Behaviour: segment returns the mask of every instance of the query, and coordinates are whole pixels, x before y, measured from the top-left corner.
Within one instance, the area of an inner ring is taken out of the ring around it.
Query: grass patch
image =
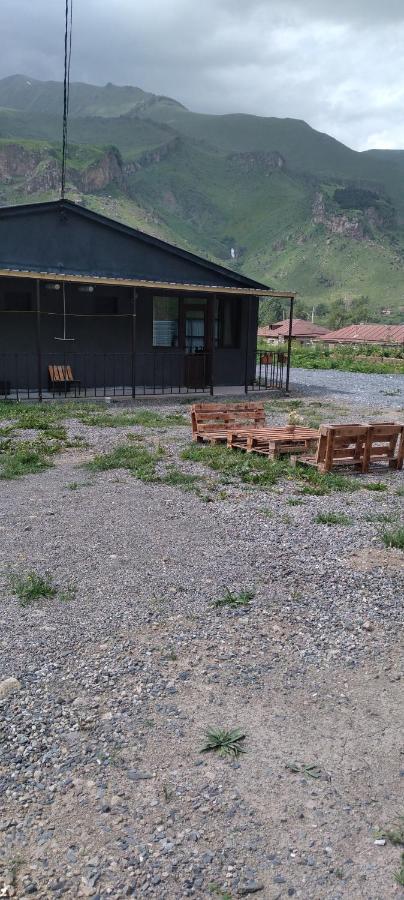
[[[57,593],[57,589],[53,583],[49,574],[41,575],[33,571],[23,574],[11,574],[9,578],[9,585],[14,594],[18,597],[21,606],[25,607],[38,600],[53,598]]]
[[[373,492],[382,492],[387,491],[388,488],[386,484],[382,482],[368,482],[370,483],[363,484],[362,487],[366,490]]]
[[[236,608],[248,605],[255,595],[253,591],[249,590],[245,590],[238,593],[231,592],[227,587],[225,590],[225,594],[214,602],[214,606],[217,608],[229,607]]]
[[[45,446],[41,441],[29,442],[14,442],[8,441],[6,446],[4,441],[0,446],[0,479],[7,480],[11,480],[31,474],[35,474],[43,471],[53,465],[49,458],[54,451],[53,449]]]
[[[370,514],[365,516],[364,517],[364,521],[368,523],[373,523],[392,524],[396,521],[396,517],[390,514]]]
[[[182,458],[188,460],[204,464],[230,478],[238,478],[246,484],[255,484],[264,487],[271,487],[283,476],[288,472],[288,465],[282,461],[276,460],[267,460],[255,454],[248,455],[217,446],[205,446],[192,443],[182,454]]]
[[[213,728],[208,728],[205,734],[207,740],[205,744],[201,749],[201,752],[216,752],[219,756],[224,757],[230,756],[237,757],[241,754],[246,752],[242,744],[247,736],[239,729],[234,729],[228,730]]]
[[[286,501],[289,506],[299,506],[304,505],[304,501],[300,499],[294,498],[290,498]]]
[[[150,452],[144,448],[127,445],[118,447],[108,453],[95,456],[94,459],[84,464],[85,468],[96,472],[113,470],[114,469],[126,469],[135,477],[144,482],[152,482],[157,480],[156,471],[156,464],[162,457],[163,453],[160,449],[155,453]]]
[[[97,411],[79,410],[75,415],[82,423],[88,426],[107,427],[111,428],[137,426],[152,428],[171,427],[189,425],[189,420],[181,414],[170,414],[166,415],[150,410],[141,410],[133,412],[128,410],[114,413],[106,410]]]
[[[321,524],[329,526],[334,525],[351,525],[351,519],[344,514],[330,513],[319,513],[314,520],[316,524]]]
[[[182,459],[205,465],[221,473],[226,478],[238,478],[244,483],[264,488],[271,487],[283,478],[304,483],[301,493],[307,494],[322,495],[336,491],[343,492],[353,492],[359,490],[364,486],[361,482],[338,474],[331,473],[321,474],[315,469],[299,467],[292,467],[287,460],[270,460],[256,454],[247,454],[218,446],[207,446],[193,443],[182,452]]]
[[[404,887],[404,853],[401,853],[401,860],[400,869],[395,872],[394,875],[395,880],[397,884],[403,887]]]
[[[199,491],[200,480],[199,476],[183,472],[176,467],[172,466],[159,478],[159,482],[175,487],[178,487],[186,491]]]
[[[391,548],[398,549],[404,551],[404,526],[401,526],[393,530],[387,531],[386,529],[382,534],[382,539],[384,544],[387,548]]]

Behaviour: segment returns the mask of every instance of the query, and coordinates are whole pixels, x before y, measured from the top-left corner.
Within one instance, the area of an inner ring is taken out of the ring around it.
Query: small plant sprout
[[[315,764],[298,764],[294,762],[286,763],[286,769],[293,773],[297,774],[299,773],[303,775],[314,779],[318,779],[321,777],[322,771],[320,767]]]
[[[224,595],[216,600],[214,604],[215,608],[220,608],[228,606],[231,607],[236,608],[248,605],[255,595],[253,591],[249,590],[245,590],[238,593],[233,592],[227,587]]]
[[[201,752],[208,752],[212,751],[217,753],[220,757],[237,757],[246,751],[242,744],[246,737],[245,733],[239,729],[235,729],[227,730],[209,727],[205,733],[207,741],[201,749]]]

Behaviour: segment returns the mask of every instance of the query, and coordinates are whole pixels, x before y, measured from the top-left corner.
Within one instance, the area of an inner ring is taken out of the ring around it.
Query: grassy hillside
[[[329,136],[317,132],[303,121],[242,115],[215,116],[192,113],[173,100],[148,93],[137,88],[108,85],[102,87],[76,83],[72,87],[68,172],[69,196],[85,204],[206,255],[279,288],[296,289],[307,308],[344,297],[366,297],[372,318],[381,318],[381,308],[391,308],[397,320],[404,305],[404,152],[382,151],[355,152]],[[0,80],[0,203],[26,202],[57,196],[60,155],[60,133],[61,85],[55,82],[40,82],[20,75]]]

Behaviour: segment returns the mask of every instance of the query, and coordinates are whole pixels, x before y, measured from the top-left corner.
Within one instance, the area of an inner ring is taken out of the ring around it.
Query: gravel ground
[[[383,481],[388,490],[300,496],[297,482],[284,480],[268,491],[224,479],[199,464],[181,461],[179,453],[190,441],[189,427],[147,429],[86,427],[72,420],[68,432],[87,438],[90,450],[71,449],[55,459],[55,468],[14,481],[0,482],[1,587],[0,678],[16,677],[21,685],[0,702],[2,752],[0,762],[0,897],[185,898],[236,897],[383,900],[402,896],[393,876],[400,866],[400,848],[374,844],[378,831],[404,814],[402,723],[403,656],[399,646],[403,580],[403,552],[383,549],[381,518],[397,519],[402,503],[403,474],[388,471],[360,477],[364,485]],[[168,462],[205,477],[205,490],[218,499],[206,503],[194,493],[165,485],[141,483],[123,469],[91,474],[79,466],[94,454],[124,443],[128,433],[142,437],[147,447],[164,446]],[[9,586],[8,571],[49,571],[62,592],[74,586],[75,596],[51,598],[22,608]],[[206,727],[243,728],[246,753],[234,760],[200,753]],[[390,398],[380,393],[385,377],[353,376],[370,384],[365,402],[377,418],[391,417]],[[219,610],[212,604],[227,588],[255,592],[248,607]],[[345,411],[333,420],[357,420],[364,403],[362,384],[357,405],[348,402],[350,378],[339,373]],[[315,515],[329,511],[347,514],[353,522],[348,526],[316,525]],[[324,375],[333,377],[333,387],[320,388],[328,398],[335,394],[336,373],[316,373],[318,387]],[[319,777],[313,779],[302,766],[317,764]],[[279,408],[268,415],[270,421],[285,421]],[[324,399],[324,416],[330,419],[330,400]]]
[[[394,375],[371,375],[360,373],[343,372],[334,370],[312,370],[291,368],[291,395],[302,394],[307,397],[313,395],[327,396],[342,399],[347,399],[351,402],[361,404],[365,406],[380,405],[387,408],[403,405],[404,399],[404,376]]]

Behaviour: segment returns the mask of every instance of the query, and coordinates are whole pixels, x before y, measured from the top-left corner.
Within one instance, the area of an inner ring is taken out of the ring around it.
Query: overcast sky
[[[196,111],[222,113],[236,111],[261,115],[300,118],[359,150],[373,147],[404,148],[404,0],[213,0],[74,0],[72,79],[98,83],[134,84],[146,90],[170,95]],[[43,79],[62,79],[63,69],[64,0],[0,0],[0,32],[2,39],[0,76],[20,73]]]

